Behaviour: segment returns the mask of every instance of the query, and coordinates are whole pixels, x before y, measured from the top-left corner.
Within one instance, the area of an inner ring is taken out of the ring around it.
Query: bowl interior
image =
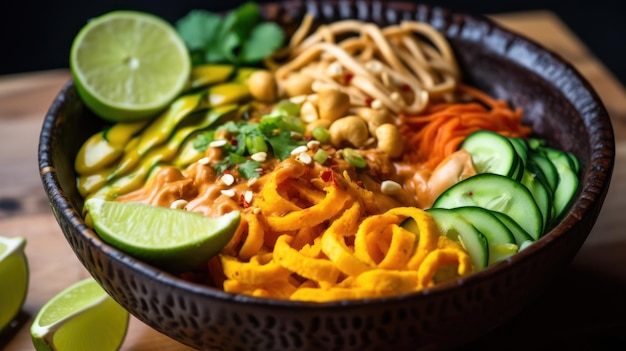
[[[375,324],[388,323],[392,329],[395,324],[428,321],[430,326],[398,332],[395,342],[402,346],[446,346],[457,345],[479,336],[511,317],[536,296],[545,282],[572,259],[591,229],[600,210],[610,182],[614,159],[613,131],[607,112],[591,86],[573,67],[557,55],[529,40],[502,28],[484,17],[454,13],[446,9],[415,4],[377,1],[295,1],[263,5],[264,17],[282,24],[288,33],[296,28],[305,12],[314,13],[319,24],[343,18],[359,18],[384,25],[406,19],[425,21],[445,33],[454,49],[464,73],[463,81],[524,110],[524,121],[531,125],[537,136],[545,138],[551,146],[573,152],[581,162],[582,175],[580,195],[561,224],[533,245],[504,263],[489,268],[460,281],[442,285],[424,292],[377,301],[353,301],[318,305],[235,296],[210,288],[189,283],[137,261],[100,241],[81,219],[83,201],[76,188],[73,160],[83,142],[105,124],[82,104],[70,80],[53,103],[44,121],[39,145],[39,164],[43,183],[57,218],[66,238],[83,264],[116,300],[145,322],[162,332],[184,343],[198,348],[253,345],[254,341],[235,342],[233,335],[219,336],[230,325],[250,324],[234,316],[240,313],[249,318],[272,318],[274,325],[263,325],[254,335],[266,341],[261,332],[277,337],[295,321],[307,331],[316,318],[327,318],[335,328],[317,320],[331,336],[339,330],[334,323],[338,318],[373,318]],[[168,299],[181,299],[186,306],[195,306],[202,311],[194,318],[182,304]],[[336,346],[338,341],[333,337],[315,343],[320,347]],[[373,345],[388,345],[394,338],[372,340]],[[367,324],[347,328],[357,334]],[[298,344],[310,348],[312,341],[306,338]],[[426,312],[443,304],[447,306],[438,311]],[[393,330],[383,328],[384,333],[394,334]],[[169,312],[164,313],[163,304],[169,306]],[[360,341],[346,346],[360,346]],[[490,307],[480,306],[487,300]],[[306,335],[320,337],[313,332]]]

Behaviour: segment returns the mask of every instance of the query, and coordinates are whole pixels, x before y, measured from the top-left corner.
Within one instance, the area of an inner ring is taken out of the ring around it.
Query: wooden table
[[[626,203],[626,90],[594,57],[562,22],[550,12],[540,12],[501,14],[492,16],[497,21],[544,44],[572,62],[597,90],[608,109],[614,125],[616,138],[616,165],[610,190],[597,223],[585,244],[566,271],[547,288],[541,299],[509,323],[473,344],[471,348],[490,349],[502,348],[515,349],[523,339],[531,344],[539,340],[546,340],[557,349],[575,349],[594,350],[610,341],[622,343],[620,349],[626,349],[626,240],[626,217],[623,213]],[[7,351],[32,350],[29,331],[33,317],[45,302],[68,285],[88,276],[66,242],[52,214],[42,187],[37,168],[37,148],[39,133],[43,118],[54,97],[69,78],[68,70],[53,70],[0,77],[0,187],[0,236],[25,236],[28,240],[26,248],[31,273],[29,293],[17,325],[7,333],[0,336],[0,348]],[[128,335],[121,350],[188,350],[189,348],[151,329],[132,317]]]

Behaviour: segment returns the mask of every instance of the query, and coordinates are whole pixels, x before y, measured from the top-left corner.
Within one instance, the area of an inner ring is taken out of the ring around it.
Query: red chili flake
[[[231,137],[230,142],[231,145],[236,147],[238,144],[238,142],[236,138],[235,137]]]
[[[408,84],[404,84],[400,86],[400,89],[405,92],[409,92],[411,89],[409,85]]]
[[[241,207],[245,209],[249,207],[250,207],[250,203],[249,203],[246,201],[245,200],[244,194],[240,194],[240,197],[239,202]]]
[[[322,172],[320,177],[324,182],[328,182],[332,180],[333,180],[333,172],[330,170],[326,170]]]
[[[363,181],[359,180],[356,182],[357,186],[358,186],[362,188],[364,188],[364,186]]]
[[[348,72],[344,74],[344,84],[346,84],[346,85],[350,83],[354,76],[354,74],[352,72]]]
[[[374,99],[370,97],[366,97],[368,98],[365,98],[365,104],[369,107],[371,107],[371,105]]]

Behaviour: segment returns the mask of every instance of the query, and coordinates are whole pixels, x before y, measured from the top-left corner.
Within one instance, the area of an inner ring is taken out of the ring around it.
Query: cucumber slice
[[[517,137],[508,137],[508,139],[511,143],[520,159],[523,165],[526,166],[528,158],[529,158],[529,147],[525,139]]]
[[[502,212],[508,215],[522,226],[535,241],[543,234],[543,216],[528,188],[519,182],[505,176],[488,173],[483,173],[465,179],[446,190],[436,199],[432,207],[443,208],[454,208],[464,206],[479,206],[494,211]]]
[[[541,170],[545,180],[550,189],[553,194],[556,188],[558,181],[558,174],[556,169],[551,161],[546,157],[544,153],[540,152],[532,152],[529,160],[529,164]]]
[[[545,155],[553,164],[558,173],[559,179],[557,186],[554,192],[553,204],[555,211],[553,224],[561,220],[567,210],[573,201],[578,191],[579,183],[578,175],[574,168],[570,157],[566,152],[546,146],[541,148]]]
[[[536,151],[540,148],[544,146],[545,146],[546,143],[545,140],[533,137],[527,139],[527,142],[531,150]]]
[[[453,209],[453,211],[469,222],[480,232],[486,237],[488,243],[489,257],[489,265],[499,262],[509,257],[518,251],[518,246],[513,235],[506,225],[505,225],[490,211],[480,207],[472,206],[466,206]]]
[[[517,166],[513,172],[509,177],[514,180],[520,182],[522,178],[525,171],[525,166],[521,159],[518,156],[517,161]]]
[[[432,215],[441,233],[452,240],[459,242],[471,257],[476,270],[480,270],[486,268],[489,263],[489,251],[487,238],[470,223],[455,213],[451,210],[440,208],[430,208],[425,211]]]
[[[569,157],[572,164],[572,167],[575,173],[578,175],[580,171],[580,160],[571,152],[566,152],[566,153]]]
[[[526,242],[530,241],[532,242],[533,240],[529,234],[514,220],[509,216],[501,212],[495,211],[490,212],[501,221],[511,232],[515,239],[516,244],[520,247]]]
[[[512,177],[517,173],[519,173],[520,161],[511,142],[506,137],[494,132],[486,130],[480,130],[469,135],[463,142],[460,147],[470,153],[477,173],[492,173]]]
[[[521,183],[527,187],[531,193],[538,207],[541,211],[545,230],[545,226],[552,220],[554,212],[552,191],[550,191],[548,186],[542,178],[543,176],[540,169],[534,168],[531,162],[525,170],[521,180]]]

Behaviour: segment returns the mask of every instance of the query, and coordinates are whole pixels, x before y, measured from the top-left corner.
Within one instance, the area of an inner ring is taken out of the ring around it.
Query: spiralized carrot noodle
[[[310,191],[319,191],[315,184],[321,184],[325,196],[318,204],[284,214],[280,209],[288,203],[292,209],[299,207],[284,195],[273,186],[265,186],[255,202],[265,219],[257,230],[236,238],[229,246],[240,250],[224,250],[219,256],[219,262],[213,262],[209,267],[212,276],[221,283],[225,291],[258,296],[322,302],[335,300],[386,296],[417,291],[435,284],[437,272],[445,266],[458,267],[452,276],[463,276],[473,271],[470,258],[461,246],[441,235],[433,219],[427,212],[415,207],[396,207],[379,214],[369,194],[352,181],[338,175],[324,181],[316,175],[309,180]],[[267,184],[274,184],[280,179],[283,184],[296,184],[287,180],[300,179],[305,175],[299,168],[288,163],[279,166],[270,176]],[[266,238],[261,249],[251,257],[243,253],[249,242],[257,242],[259,237]],[[417,225],[417,233],[404,228],[401,224],[410,217]],[[317,207],[324,209],[322,214]]]

